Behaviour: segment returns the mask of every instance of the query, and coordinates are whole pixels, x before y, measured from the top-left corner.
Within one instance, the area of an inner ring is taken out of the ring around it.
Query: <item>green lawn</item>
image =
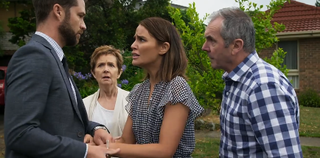
[[[304,107],[300,106],[300,126],[299,130],[300,136],[313,137],[320,137],[320,108]],[[200,117],[200,119],[202,119],[205,121],[209,121],[214,123],[218,125],[220,122],[219,117],[220,116],[212,113],[207,116],[204,117]]]
[[[318,108],[304,107],[300,106],[300,126],[299,130],[300,136],[316,137],[320,137],[320,108]],[[193,157],[198,158],[218,158],[219,152],[219,139],[213,138],[202,138],[200,139],[196,139],[196,146],[195,150],[193,154]],[[319,147],[302,146],[303,154],[304,158],[318,158],[320,154],[320,147]],[[210,114],[210,115],[200,118],[206,121],[210,121],[215,123],[218,124],[219,122],[219,117],[218,115]]]
[[[194,152],[192,156],[195,158],[208,158],[219,157],[219,147],[220,139],[210,138],[203,138],[201,139],[196,139],[196,147]]]
[[[320,137],[320,108],[302,107],[300,105],[300,126],[299,130],[300,136],[315,137]]]
[[[301,112],[300,113],[301,117],[300,118],[300,136],[319,137],[320,137],[320,108],[300,107]],[[196,147],[194,152],[192,156],[195,158],[218,158],[219,152],[219,139],[215,138],[203,138],[199,139],[196,139]],[[302,146],[303,154],[304,158],[315,158],[319,157],[320,153],[320,147],[316,147]],[[219,123],[219,116],[211,114],[210,115],[203,118],[204,120]],[[0,153],[0,158],[4,158],[4,149],[3,147]],[[0,140],[3,139],[3,135],[0,135]],[[0,148],[2,144],[0,142]]]
[[[196,139],[196,147],[194,152],[192,156],[195,158],[218,158],[219,156],[219,139],[209,138],[205,138],[201,139]],[[320,153],[320,147],[314,147],[306,146],[302,146],[303,153],[303,157],[306,158],[315,158],[319,157]]]

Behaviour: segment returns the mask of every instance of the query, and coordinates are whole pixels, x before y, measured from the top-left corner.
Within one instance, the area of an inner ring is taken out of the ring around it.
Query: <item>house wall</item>
[[[8,32],[6,32],[2,37],[1,39],[0,37],[0,44],[2,49],[5,50],[4,53],[6,55],[10,55],[10,53],[11,53],[19,48],[19,46],[10,42],[9,40],[11,39],[12,35],[12,33]]]
[[[311,88],[315,90],[320,93],[320,39],[319,37],[317,38],[313,38],[299,39],[299,65],[300,85],[300,91],[303,91],[308,89]]]
[[[7,26],[8,24],[8,18],[16,17],[20,16],[19,12],[25,9],[30,7],[30,6],[22,4],[19,4],[15,2],[10,2],[10,4],[8,8],[9,9],[1,8],[0,9],[0,16],[1,14],[0,18],[1,24],[3,27],[5,31],[9,31],[9,27]]]
[[[265,49],[264,49],[259,52],[257,53],[259,53],[259,57],[263,59],[266,57],[271,57],[273,53],[276,49],[276,45],[275,43],[272,47]]]
[[[0,39],[0,43],[1,47],[3,50],[3,54],[4,55],[0,56],[0,66],[7,66],[14,52],[19,48],[18,45],[14,44],[13,44],[7,40],[11,39],[12,34],[8,31],[10,30],[8,26],[8,19],[11,18],[20,16],[19,12],[26,9],[31,7],[30,5],[20,4],[16,2],[12,1],[11,0],[10,4],[7,9],[5,8],[0,8],[0,24],[3,27],[5,32],[6,32]]]
[[[298,51],[299,73],[299,89],[295,89],[297,93],[304,91],[310,88],[316,90],[319,94],[320,92],[320,37],[316,37],[318,38],[302,38],[298,39]],[[272,47],[267,49],[262,50],[258,55],[262,58],[267,57],[271,57],[274,50],[276,49],[276,44]]]

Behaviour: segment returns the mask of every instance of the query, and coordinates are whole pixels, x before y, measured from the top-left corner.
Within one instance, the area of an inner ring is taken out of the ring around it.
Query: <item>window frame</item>
[[[298,82],[297,87],[294,87],[294,89],[299,89],[300,87],[300,81],[299,66],[300,68],[299,62],[300,64],[299,59],[300,61],[299,56],[299,48],[300,44],[299,43],[299,39],[290,39],[286,40],[279,40],[276,45],[276,49],[280,48],[279,47],[279,42],[292,41],[296,41],[297,47],[297,69],[287,69],[289,70],[287,75],[288,77],[291,76],[297,76],[298,78]],[[294,86],[293,83],[292,85]]]

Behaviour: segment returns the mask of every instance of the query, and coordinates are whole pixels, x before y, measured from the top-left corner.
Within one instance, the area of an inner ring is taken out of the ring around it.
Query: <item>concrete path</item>
[[[315,146],[320,147],[320,138],[303,137],[300,137],[301,145],[306,146]],[[196,138],[210,137],[211,138],[220,138],[220,132],[218,131],[196,131]]]

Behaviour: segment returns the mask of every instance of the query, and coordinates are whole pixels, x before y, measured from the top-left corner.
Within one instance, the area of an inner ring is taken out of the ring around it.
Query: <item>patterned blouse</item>
[[[203,112],[203,108],[199,104],[192,91],[184,78],[178,76],[169,82],[160,82],[155,85],[150,101],[150,106],[148,106],[148,102],[150,91],[150,83],[149,78],[140,84],[135,85],[135,86],[127,97],[128,103],[126,106],[126,109],[131,117],[133,121],[133,131],[137,144],[142,144],[159,143],[159,138],[161,125],[163,120],[164,112],[164,106],[170,102],[173,106],[174,104],[181,103],[189,108],[190,110],[185,129],[177,149],[173,157],[177,157],[190,158],[195,146],[194,120],[199,114]]]

